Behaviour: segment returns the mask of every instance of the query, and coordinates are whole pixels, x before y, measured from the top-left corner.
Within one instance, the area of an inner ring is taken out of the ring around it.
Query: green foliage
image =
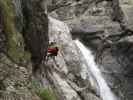
[[[41,88],[41,87],[38,81],[36,80],[32,80],[32,84],[33,88],[38,96],[42,99],[40,100],[56,100],[56,96],[54,92],[51,88],[46,88],[48,89]]]
[[[30,58],[30,54],[26,52],[24,52],[24,41],[22,36],[17,30],[15,26],[15,15],[16,15],[13,7],[12,0],[0,0],[0,9],[1,9],[4,20],[4,30],[6,34],[7,39],[7,43],[8,55],[13,59],[16,61],[23,60],[23,59],[25,60],[29,60]]]
[[[56,100],[56,97],[52,89],[44,89],[40,90],[40,93],[38,95],[40,96],[41,100]]]

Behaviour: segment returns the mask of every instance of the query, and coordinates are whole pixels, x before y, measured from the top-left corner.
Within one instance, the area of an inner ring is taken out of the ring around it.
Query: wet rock
[[[131,86],[132,82],[131,80],[132,76],[132,60],[131,62],[132,56],[131,54],[132,50],[132,46],[133,44],[129,42],[123,42],[119,43],[116,43],[118,44],[114,45],[110,48],[105,49],[102,54],[101,59],[101,64],[104,66],[100,68],[103,72],[105,76],[109,83],[109,84],[115,92],[117,94],[118,94],[121,100],[125,100],[125,97],[128,100],[130,100],[132,97],[132,84]]]
[[[50,64],[50,70],[52,82],[59,92],[59,95],[63,94],[66,98],[67,96],[66,100],[72,100],[79,99],[87,100],[92,97],[95,100],[99,99],[99,97],[95,97],[96,95],[96,93],[91,91],[96,91],[92,89],[92,87],[88,78],[89,77],[88,74],[84,73],[84,71],[83,67],[86,67],[83,62],[82,56],[81,56],[79,51],[74,42],[72,39],[69,28],[68,27],[66,24],[60,21],[53,18],[49,17],[50,26],[49,27],[49,34],[50,42],[56,42],[57,46],[59,46],[59,52],[58,56],[52,59],[53,58],[49,58],[48,62],[47,62],[49,67]],[[60,79],[60,83],[59,81],[57,81],[57,78],[52,74],[56,72],[57,76],[64,79]],[[74,94],[70,96],[68,92],[69,91],[70,91]],[[62,84],[61,83],[64,83],[64,85]],[[60,84],[60,86],[57,85]],[[66,83],[66,87],[65,85]],[[53,78],[54,77],[56,78]],[[89,96],[90,95],[92,96]]]
[[[64,23],[55,19],[51,18],[49,18],[50,24],[49,22],[50,28],[50,34],[49,32],[50,41],[58,43],[56,44],[59,45],[60,49],[59,47],[61,53],[68,68],[68,69],[70,72],[73,71],[76,73],[78,73],[80,69],[79,65],[80,65],[78,54],[75,46],[71,38],[70,32],[68,26]],[[69,44],[68,42],[69,40]]]

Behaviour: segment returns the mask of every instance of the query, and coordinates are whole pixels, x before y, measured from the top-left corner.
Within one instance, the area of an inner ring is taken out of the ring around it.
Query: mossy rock
[[[15,15],[16,16],[14,8],[12,1],[13,0],[0,0],[0,7],[2,12],[2,16],[4,20],[4,32],[6,33],[7,43],[6,41],[7,47],[7,53],[14,61],[19,62],[21,59],[21,61],[24,60],[30,60],[31,55],[30,54],[30,53],[24,51],[24,40],[22,34],[18,32],[15,26],[15,17],[16,19]]]

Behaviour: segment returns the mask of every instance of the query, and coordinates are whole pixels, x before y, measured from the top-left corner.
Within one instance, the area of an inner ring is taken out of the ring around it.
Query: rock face
[[[53,18],[49,17],[49,38],[50,42],[56,42],[59,46],[59,51],[60,49],[58,56],[52,59],[53,58],[48,58],[48,60],[47,64],[50,70],[48,76],[51,78],[49,78],[57,90],[59,94],[63,100],[89,100],[87,99],[94,100],[100,100],[100,99],[97,95],[95,90],[93,90],[90,82],[89,81],[88,75],[81,75],[85,72],[83,72],[83,67],[87,67],[85,66],[82,60],[82,56],[81,56],[79,51],[71,37],[70,30],[66,24]]]
[[[118,43],[114,45],[110,48],[106,48],[103,52],[100,59],[101,59],[101,63],[103,66],[104,67],[100,69],[102,69],[105,76],[108,81],[110,86],[115,92],[115,93],[121,97],[121,100],[130,100],[132,97],[132,77],[133,73],[132,68],[132,54],[131,56],[132,50],[132,46],[133,44],[130,42],[121,42],[119,43]]]
[[[44,12],[44,8],[42,10],[39,1],[41,0],[32,1],[34,0],[27,0],[30,1],[25,3],[25,1],[23,0],[0,0],[0,100],[40,100],[40,99],[36,94],[32,87],[31,77],[33,76],[32,70],[33,68],[31,58],[31,56],[34,57],[34,51],[37,52],[41,60],[38,64],[41,62],[46,55],[46,53],[48,42],[48,21],[47,17]],[[26,43],[26,37],[31,40],[29,41],[31,42],[36,41],[36,46],[41,46],[36,48],[38,49],[35,51],[36,47],[32,48],[32,44],[28,42],[29,44]],[[29,15],[26,15],[26,14],[22,8],[27,5],[30,5],[28,9],[30,9],[30,13],[28,12],[29,10],[26,10]],[[40,38],[38,40],[33,37],[37,37],[37,33],[42,35],[36,38]],[[25,38],[23,32],[27,32],[28,31],[27,35]],[[26,47],[29,47],[30,51],[31,52],[27,51]],[[33,19],[28,20],[32,15]],[[39,15],[42,11],[44,15]],[[40,41],[43,45],[38,44]],[[43,24],[40,22],[43,21]],[[32,31],[30,30],[35,29]],[[34,4],[37,3],[36,5]]]
[[[72,0],[66,1],[62,0],[59,2],[55,1],[55,5],[56,3],[65,6],[61,6],[49,12],[50,15],[67,23],[70,27],[73,39],[79,38],[83,43],[93,50],[94,50],[94,54],[96,55],[96,60],[99,65],[101,65],[100,69],[103,73],[104,76],[108,82],[108,83],[117,96],[122,100],[130,100],[133,98],[132,93],[133,89],[131,83],[132,85],[132,72],[133,74],[132,67],[132,44],[133,46],[132,35],[133,31],[132,30],[133,23],[132,14],[133,9],[132,4],[133,6],[132,0]],[[51,2],[49,7],[51,7],[52,3]]]
[[[131,0],[120,0],[120,6],[125,16],[125,18],[127,22],[126,26],[131,30],[133,30],[133,24],[132,19],[133,21],[132,15],[133,11],[132,13],[133,5],[133,1]]]
[[[19,99],[26,100],[39,100],[39,99],[34,92],[31,92],[33,91],[29,89],[31,86],[29,78],[31,74],[32,73],[28,71],[28,69],[22,66],[20,66],[12,62],[6,55],[2,54],[0,56],[0,77],[1,75],[0,80],[0,99],[3,100],[15,100],[13,99],[21,100]],[[26,66],[29,67],[31,66]]]
[[[0,0],[0,100],[49,100],[52,95],[52,100],[101,100],[100,93],[99,95],[98,87],[96,82],[87,70],[87,66],[81,53],[73,41],[73,39],[78,39],[80,40],[93,51],[96,59],[95,60],[100,67],[99,68],[111,89],[117,97],[121,100],[132,100],[133,96],[132,80],[133,76],[132,57],[133,49],[133,20],[132,16],[133,8],[133,0]],[[59,48],[59,52],[58,56],[53,58],[47,57],[47,48],[49,42],[56,42]],[[54,91],[55,97],[49,91],[48,93],[49,89]],[[34,80],[37,85],[33,86]]]
[[[24,29],[24,33],[25,41],[27,45],[27,49],[32,53],[32,59],[35,69],[36,70],[38,66],[45,57],[47,52],[47,49],[46,49],[48,45],[48,21],[47,16],[44,12],[44,10],[42,6],[41,5],[42,1],[38,0],[37,1],[29,0],[24,0],[23,3],[24,3],[23,10],[26,23]]]

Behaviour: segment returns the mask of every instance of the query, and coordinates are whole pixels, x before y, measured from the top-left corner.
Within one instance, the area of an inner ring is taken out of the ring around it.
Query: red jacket
[[[48,53],[54,54],[58,53],[58,48],[56,47],[52,48],[48,48]]]

